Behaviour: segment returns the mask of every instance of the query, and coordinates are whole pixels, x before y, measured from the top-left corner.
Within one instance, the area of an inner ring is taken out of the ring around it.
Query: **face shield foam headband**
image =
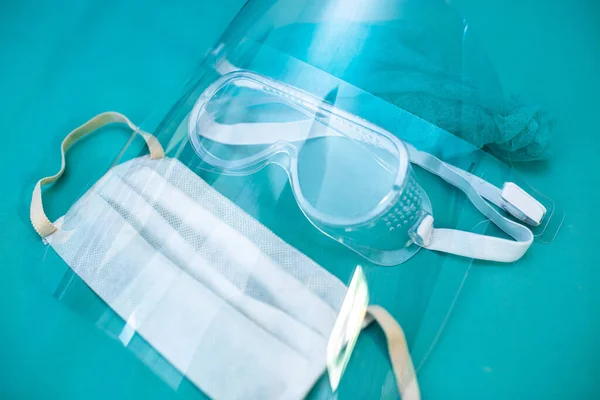
[[[520,221],[535,226],[540,224],[546,212],[545,207],[513,182],[507,182],[499,188],[480,178],[446,163],[430,154],[418,150],[378,126],[329,104],[304,91],[251,72],[239,71],[224,75],[209,86],[196,102],[188,121],[188,131],[192,145],[202,161],[201,168],[220,173],[238,175],[251,174],[272,163],[280,165],[287,172],[297,203],[311,223],[325,234],[373,262],[382,265],[397,265],[407,260],[422,247],[466,257],[501,262],[515,262],[527,251],[534,237],[530,229],[501,215],[491,204],[505,211]],[[430,200],[417,181],[410,164],[417,165],[460,189],[480,212],[514,240],[450,229],[434,228],[434,219]]]

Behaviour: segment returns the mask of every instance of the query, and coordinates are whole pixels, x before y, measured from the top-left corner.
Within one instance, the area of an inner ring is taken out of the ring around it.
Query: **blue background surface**
[[[152,110],[167,108],[243,1],[199,1],[165,2],[77,2],[17,2],[0,5],[0,116],[6,153],[1,162],[5,188],[0,209],[3,230],[0,245],[4,260],[0,275],[0,396],[7,398],[178,398],[176,393],[126,349],[43,290],[49,278],[40,267],[47,251],[29,225],[28,214],[29,197],[35,180],[59,167],[57,150],[66,132],[100,111],[119,110],[139,122]],[[505,87],[542,106],[558,117],[555,132],[556,153],[549,163],[520,167],[532,185],[555,199],[568,214],[557,240],[550,245],[535,244],[527,258],[513,266],[472,268],[439,344],[419,374],[424,397],[439,399],[492,398],[600,398],[600,344],[600,276],[597,243],[598,155],[600,151],[597,122],[600,105],[600,6],[593,1],[460,0],[456,2],[478,33]],[[74,167],[61,185],[80,188],[80,192],[66,194],[55,189],[47,208],[52,219],[66,212],[65,206],[104,172],[114,157],[114,143],[127,137],[117,134],[90,138],[87,146],[95,146],[100,150],[92,153],[75,147],[69,157]]]

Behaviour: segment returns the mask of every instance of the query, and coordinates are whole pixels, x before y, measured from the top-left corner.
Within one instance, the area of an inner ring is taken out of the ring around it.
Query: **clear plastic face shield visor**
[[[510,159],[535,159],[543,145],[531,129],[513,140],[502,139],[514,126],[545,127],[540,115],[529,115],[507,99],[492,68],[463,17],[446,3],[413,1],[337,2],[253,1],[244,8],[200,68],[181,99],[160,124],[149,121],[169,155],[181,161],[219,191],[343,281],[348,283],[356,266],[362,266],[369,285],[369,303],[385,304],[404,327],[417,372],[432,352],[474,259],[510,263],[520,259],[533,243],[552,242],[564,218],[551,199],[535,190],[510,165]],[[373,394],[363,384],[342,379],[341,393]],[[355,349],[341,350],[341,354],[372,358],[369,345],[359,340]],[[356,310],[340,315],[340,322],[356,318]],[[328,371],[341,378],[345,363]],[[354,335],[350,329],[340,330],[337,339]]]
[[[188,86],[186,93],[156,131],[168,150],[231,199],[347,283],[356,265],[363,265],[370,288],[370,300],[391,306],[405,329],[417,371],[429,357],[449,315],[474,259],[511,263],[521,258],[532,244],[552,242],[565,217],[550,198],[531,187],[509,163],[513,160],[539,159],[546,144],[547,122],[543,113],[531,113],[505,95],[492,66],[462,15],[443,1],[324,2],[256,1],[249,3],[236,18]],[[341,394],[363,389],[361,385],[346,381]],[[367,354],[360,340],[353,354]],[[352,312],[339,318],[352,319]]]

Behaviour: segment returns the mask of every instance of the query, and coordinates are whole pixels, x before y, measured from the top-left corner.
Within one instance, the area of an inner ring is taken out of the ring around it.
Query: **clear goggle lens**
[[[314,220],[333,226],[349,226],[363,224],[381,215],[398,201],[399,194],[409,182],[410,165],[405,147],[390,134],[351,115],[332,107],[336,92],[335,87],[323,101],[318,101],[312,96],[277,82],[250,73],[236,72],[225,76],[211,85],[197,102],[190,119],[190,136],[195,148],[203,162],[202,168],[216,172],[242,175],[254,172],[270,163],[280,164],[288,173],[300,207]]]

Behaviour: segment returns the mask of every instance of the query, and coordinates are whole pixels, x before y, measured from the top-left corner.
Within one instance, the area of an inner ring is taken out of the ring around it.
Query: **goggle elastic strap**
[[[507,234],[514,238],[514,241],[500,238],[452,229],[437,229],[433,227],[433,216],[426,215],[411,235],[415,243],[425,248],[477,259],[501,262],[512,262],[521,258],[528,249],[533,241],[533,234],[530,229],[503,216],[490,205],[484,198],[521,220],[539,223],[546,211],[543,206],[515,184],[511,182],[506,182],[502,190],[474,175],[445,163],[430,154],[416,150],[413,146],[406,144],[411,162],[436,175],[460,189],[466,194],[477,209]]]
[[[428,249],[473,258],[501,262],[512,262],[518,260],[529,249],[534,237],[530,229],[501,215],[490,203],[506,211],[518,219],[531,225],[539,225],[547,209],[514,183],[507,181],[502,189],[478,177],[458,168],[445,163],[429,153],[421,152],[408,143],[403,143],[407,149],[411,162],[436,175],[463,191],[477,209],[496,225],[515,240],[510,240],[452,229],[438,229],[433,227],[433,217],[425,216],[417,227],[410,234],[415,243]],[[307,136],[313,121],[304,120],[291,122],[243,123],[231,125],[215,124],[208,130],[202,132],[202,136],[211,141],[234,145],[267,145],[282,140],[289,142],[309,140]],[[322,130],[309,138],[324,136],[339,136],[340,134],[330,130]],[[190,134],[194,135],[193,121],[190,121]],[[242,136],[233,134],[234,131],[246,133]],[[336,125],[336,120],[329,120],[331,124]]]

